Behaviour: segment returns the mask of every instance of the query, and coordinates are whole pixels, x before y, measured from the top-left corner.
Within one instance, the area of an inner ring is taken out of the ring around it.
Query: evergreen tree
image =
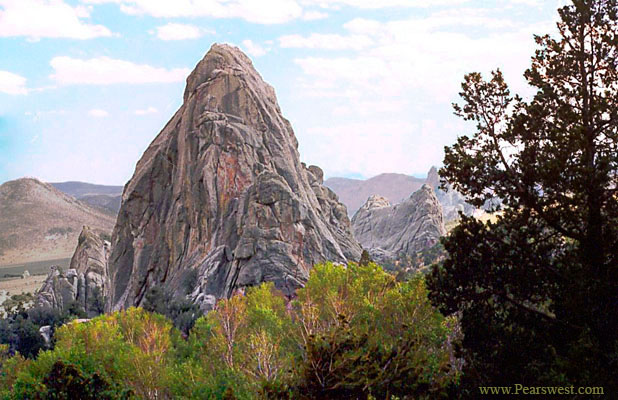
[[[537,93],[528,103],[511,94],[498,69],[487,82],[478,73],[466,74],[461,94],[463,105],[454,105],[456,115],[477,124],[473,137],[463,136],[451,147],[447,147],[441,176],[479,207],[496,196],[503,201],[497,222],[484,224],[472,218],[462,217],[461,223],[443,243],[449,255],[441,267],[434,267],[430,281],[431,298],[446,313],[460,313],[467,364],[466,378],[473,393],[477,384],[511,384],[515,382],[604,386],[606,391],[618,392],[618,211],[618,8],[615,0],[577,0],[559,10],[558,37],[536,36],[537,49],[525,76]]]

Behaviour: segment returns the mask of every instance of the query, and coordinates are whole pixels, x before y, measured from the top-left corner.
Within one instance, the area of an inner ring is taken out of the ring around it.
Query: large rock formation
[[[36,305],[63,310],[75,303],[91,317],[101,312],[104,305],[104,298],[107,294],[109,286],[107,268],[109,253],[109,242],[104,241],[93,231],[85,225],[78,239],[78,244],[71,261],[70,266],[66,273],[58,267],[53,266],[43,285],[36,294]]]
[[[147,291],[153,286],[162,285],[178,294],[190,293],[191,298],[208,310],[217,298],[229,296],[238,288],[272,280],[278,288],[289,293],[305,281],[313,264],[327,260],[343,262],[349,259],[358,260],[361,248],[352,236],[345,206],[339,203],[335,194],[322,185],[322,171],[316,167],[306,167],[299,161],[298,146],[291,125],[281,114],[273,88],[265,83],[254,69],[250,60],[238,48],[215,44],[187,79],[184,103],[148,148],[137,165],[135,173],[124,189],[121,208],[113,235],[113,249],[110,261],[111,285],[109,307],[115,309],[141,304]]]
[[[418,252],[425,250],[435,245],[441,236],[446,233],[441,206],[436,197],[433,189],[427,185],[423,185],[420,189],[412,194],[407,200],[392,206],[387,199],[378,195],[371,196],[353,217],[352,224],[355,237],[370,254],[374,260],[383,263],[392,263],[408,256],[415,257]]]

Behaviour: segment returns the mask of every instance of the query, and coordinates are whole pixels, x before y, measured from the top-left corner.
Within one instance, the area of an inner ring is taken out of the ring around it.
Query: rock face
[[[441,236],[446,233],[441,206],[436,197],[433,189],[427,185],[423,185],[420,189],[412,194],[407,200],[395,205],[391,205],[386,198],[375,195],[370,197],[365,204],[357,211],[352,220],[354,235],[375,261],[383,263],[391,263],[406,256],[415,256],[418,252],[429,248],[436,244]]]
[[[101,312],[104,305],[104,298],[107,294],[109,286],[107,267],[109,252],[109,242],[104,241],[88,227],[84,227],[78,239],[78,245],[71,261],[69,269],[64,273],[59,267],[53,266],[43,285],[36,295],[36,305],[50,307],[62,310],[75,301],[91,317]]]
[[[306,167],[299,161],[298,146],[291,125],[281,114],[273,88],[265,83],[254,69],[250,60],[238,48],[215,44],[187,79],[184,103],[144,153],[123,193],[122,204],[114,231],[110,270],[111,287],[108,307],[114,310],[141,304],[147,291],[153,286],[162,285],[178,294],[187,294],[205,310],[211,308],[216,299],[229,296],[237,289],[265,281],[273,281],[278,288],[289,293],[305,281],[313,264],[327,260],[343,262],[360,258],[360,247],[352,235],[346,209],[334,193],[322,185],[322,171],[316,167]]]

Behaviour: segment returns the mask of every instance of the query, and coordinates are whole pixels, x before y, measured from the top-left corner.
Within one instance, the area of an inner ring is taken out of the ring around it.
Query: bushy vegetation
[[[47,344],[40,331],[41,327],[48,326],[50,338],[57,328],[75,318],[86,318],[86,313],[75,303],[70,303],[64,311],[46,307],[33,306],[34,298],[32,294],[21,294],[12,296],[1,305],[5,311],[5,318],[0,319],[0,343],[9,355],[18,353],[27,358],[34,358],[39,351],[53,347],[53,341]]]
[[[84,323],[69,323],[56,330],[54,349],[40,351],[35,359],[27,359],[18,353],[11,357],[6,348],[0,352],[0,398],[65,398],[230,399],[278,398],[301,399],[364,398],[441,398],[459,378],[460,362],[454,355],[454,348],[459,339],[455,318],[443,318],[428,302],[424,281],[421,277],[401,284],[372,262],[362,266],[325,264],[314,267],[306,287],[297,291],[297,299],[289,301],[268,282],[218,302],[214,310],[199,318],[186,339],[165,316],[137,308],[100,316]]]

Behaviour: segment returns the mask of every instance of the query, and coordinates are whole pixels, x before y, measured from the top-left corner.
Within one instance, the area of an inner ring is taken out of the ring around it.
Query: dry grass
[[[20,278],[13,279],[9,280],[0,281],[0,290],[6,290],[9,295],[19,294],[26,293],[33,293],[37,291],[42,285],[45,280],[46,276],[40,275],[35,275],[24,279]]]

